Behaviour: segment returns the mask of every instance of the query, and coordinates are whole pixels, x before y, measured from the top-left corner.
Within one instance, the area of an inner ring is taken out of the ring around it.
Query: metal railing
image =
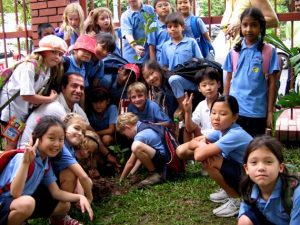
[[[0,46],[0,55],[2,58],[2,52],[3,50],[4,62],[0,60],[0,67],[8,66],[8,57],[12,54],[14,59],[17,60],[21,57],[21,38],[24,38],[25,44],[25,50],[27,55],[30,51],[30,41],[32,38],[32,33],[31,28],[28,28],[27,20],[26,1],[24,0],[13,0],[12,2],[14,9],[15,30],[6,31],[5,21],[5,15],[3,1],[1,0],[0,1],[1,26],[0,37],[1,43],[3,43],[3,46]],[[16,49],[9,49],[7,43],[9,39],[14,39],[16,43]],[[20,8],[22,8],[22,12],[18,12]],[[22,13],[22,20],[21,22],[20,15]],[[17,7],[21,5],[21,7]]]
[[[4,1],[0,0],[0,4],[1,24],[2,29],[0,32],[0,43],[3,43],[3,46],[0,45],[0,65],[8,67],[8,59],[11,53],[8,47],[7,43],[9,39],[15,40],[17,46],[15,52],[13,53],[14,59],[18,59],[21,56],[21,38],[24,38],[25,42],[24,43],[25,49],[23,49],[26,54],[30,53],[30,44],[32,37],[33,32],[32,32],[31,28],[28,28],[26,18],[26,0],[11,0],[14,8],[15,25],[16,29],[12,31],[6,31],[5,26],[5,13],[3,7],[3,2]],[[212,25],[221,23],[222,15],[218,16],[211,16],[211,0],[207,0],[208,8],[208,15],[201,18],[207,25],[211,35]],[[291,21],[292,27],[291,42],[293,46],[293,33],[294,21],[300,21],[300,13],[292,12],[287,13],[279,13],[277,14],[279,21]],[[120,19],[121,13],[121,0],[110,0],[106,0],[106,4],[109,8],[111,1],[113,1],[113,7],[111,10],[115,12],[117,6],[118,19]],[[88,10],[88,0],[79,0],[79,1],[87,16]],[[95,5],[95,0],[90,0],[89,5],[90,9],[93,9]],[[24,16],[22,22],[19,17],[20,13]],[[196,4],[193,4],[193,11],[196,12]],[[275,10],[277,7],[277,1],[275,0]],[[18,4],[22,4],[23,7],[18,7]],[[3,50],[3,59],[1,59],[2,52]],[[116,22],[117,27],[120,22]],[[225,7],[225,2],[227,1],[224,0],[224,9]],[[292,10],[294,7],[292,4],[291,6]],[[19,12],[20,8],[21,8],[21,12]]]

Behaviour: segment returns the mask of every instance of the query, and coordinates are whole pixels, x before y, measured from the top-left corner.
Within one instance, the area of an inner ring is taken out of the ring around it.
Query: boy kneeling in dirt
[[[121,115],[118,118],[116,127],[117,131],[129,138],[134,140],[131,146],[132,153],[125,166],[120,178],[121,182],[130,172],[134,166],[137,160],[140,160],[142,164],[149,172],[149,174],[146,179],[140,182],[138,186],[142,187],[159,183],[163,180],[161,174],[163,168],[167,161],[166,151],[161,136],[157,132],[150,128],[143,128],[142,123],[138,121],[138,117],[134,114],[129,112]]]

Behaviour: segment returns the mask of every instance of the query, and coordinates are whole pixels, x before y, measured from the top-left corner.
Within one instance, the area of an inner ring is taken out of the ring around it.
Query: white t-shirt
[[[10,78],[8,82],[4,86],[1,92],[0,104],[2,105],[17,92],[20,90],[20,95],[16,97],[16,99],[11,102],[1,113],[1,120],[7,122],[14,116],[23,120],[28,115],[28,111],[31,106],[29,102],[23,100],[21,96],[24,95],[35,95],[48,81],[50,77],[50,68],[45,72],[41,70],[39,73],[37,81],[35,81],[35,72],[33,63],[29,62],[24,62],[17,66]]]
[[[73,111],[69,108],[62,93],[60,93],[57,99],[53,102],[46,104],[44,104],[39,107],[32,112],[26,121],[26,126],[18,142],[18,147],[20,148],[25,147],[25,144],[29,142],[29,138],[37,123],[37,120],[46,115],[55,116],[59,118],[62,118],[68,113],[74,112],[82,116],[86,121],[88,124],[88,119],[85,113],[81,107],[77,104],[74,104],[73,109]]]
[[[206,135],[212,132],[214,129],[212,128],[210,116],[210,110],[207,103],[207,100],[205,99],[199,103],[192,114],[192,121],[196,124],[198,125],[201,130],[202,135]]]

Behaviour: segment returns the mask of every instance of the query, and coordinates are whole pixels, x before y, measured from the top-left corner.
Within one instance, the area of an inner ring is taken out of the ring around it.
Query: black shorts
[[[253,224],[258,225],[274,225],[274,224],[268,221],[265,217],[258,209],[259,208],[254,207],[250,207],[248,211],[245,212],[240,216],[244,215],[248,217],[252,222]]]
[[[10,206],[13,200],[13,197],[9,196],[11,197],[7,197],[0,200],[0,225],[6,225],[7,223],[8,216],[10,212]]]
[[[239,116],[237,122],[245,131],[253,137],[265,134],[265,132],[267,125],[267,119],[265,118],[254,118],[242,116]]]
[[[155,169],[159,172],[160,172],[164,169],[163,168],[167,161],[166,160],[166,156],[162,155],[159,151],[156,150],[156,152],[153,158],[152,159],[153,165],[154,163]]]
[[[35,209],[31,217],[29,218],[49,218],[52,213],[57,205],[59,201],[53,198],[47,187],[42,184],[40,184],[32,196],[35,200],[36,202]]]
[[[242,166],[240,164],[233,160],[225,158],[223,158],[223,162],[221,166],[220,172],[224,179],[226,183],[238,193],[240,193],[240,182],[242,170]]]

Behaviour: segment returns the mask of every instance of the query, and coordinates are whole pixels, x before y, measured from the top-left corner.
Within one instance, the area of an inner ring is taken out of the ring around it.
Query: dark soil
[[[118,178],[105,178],[101,177],[96,179],[93,179],[93,191],[94,201],[97,202],[102,200],[103,198],[112,196],[117,195],[121,195],[127,193],[129,190],[136,189],[138,184],[142,179],[142,175],[133,175],[125,181],[121,183],[119,183]]]

